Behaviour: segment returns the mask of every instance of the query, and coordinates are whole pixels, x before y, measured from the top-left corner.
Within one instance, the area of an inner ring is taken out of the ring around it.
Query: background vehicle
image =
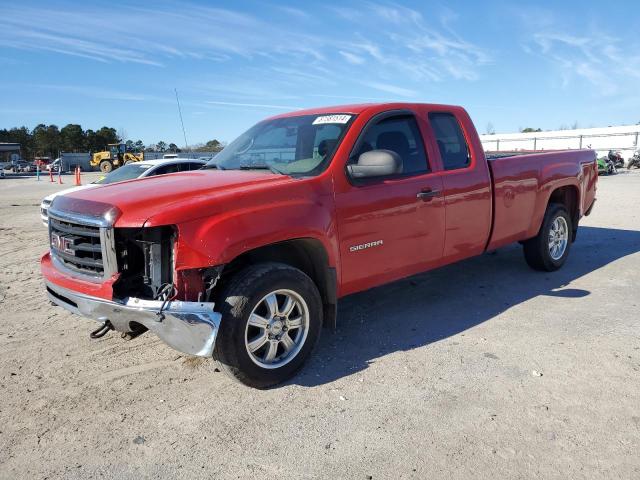
[[[161,159],[140,162],[129,164],[110,173],[96,181],[88,184],[67,189],[49,195],[42,200],[40,207],[40,213],[43,224],[48,227],[48,210],[54,198],[58,196],[82,190],[138,178],[143,178],[153,176],[186,171],[195,170],[203,167],[206,162],[194,159]]]
[[[609,175],[616,174],[617,170],[615,165],[613,161],[608,157],[602,157],[597,159],[597,163],[598,173],[601,175]]]
[[[49,157],[35,157],[34,160],[34,165],[39,166],[41,171],[46,169],[47,165],[51,164],[51,158]]]
[[[637,150],[629,161],[627,165],[627,169],[636,168],[640,168],[640,150]]]
[[[33,170],[35,170],[35,168],[32,163],[29,162],[25,160],[19,160],[12,162],[11,169],[14,173],[25,172],[29,172]]]
[[[610,150],[608,153],[608,157],[614,165],[616,169],[619,168],[624,168],[625,164],[625,162],[621,152],[620,151],[616,151]]]
[[[127,150],[126,144],[122,143],[117,144],[108,144],[108,150],[94,153],[90,162],[92,167],[98,167],[104,173],[109,173],[114,169],[132,162],[138,162],[144,160],[144,152],[137,153]]]
[[[47,171],[58,172],[60,168],[61,160],[60,158],[56,158],[54,161],[46,165],[46,169]]]
[[[316,344],[323,325],[334,327],[341,297],[480,254],[516,242],[522,242],[526,262],[535,270],[553,271],[562,267],[577,236],[579,221],[594,205],[597,179],[595,151],[587,150],[487,157],[469,115],[462,108],[442,105],[394,103],[344,106],[293,112],[261,121],[226,147],[204,170],[112,185],[92,191],[79,191],[55,199],[49,211],[51,250],[42,257],[41,268],[51,302],[101,322],[98,336],[112,329],[137,335],[148,328],[174,349],[193,355],[215,358],[229,375],[250,386],[264,388],[289,379],[303,364]],[[453,287],[464,293],[464,284]]]

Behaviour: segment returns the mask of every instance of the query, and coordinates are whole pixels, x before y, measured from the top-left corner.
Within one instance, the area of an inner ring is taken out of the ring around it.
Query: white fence
[[[484,150],[493,152],[502,151],[531,150],[535,151],[548,150],[559,150],[588,148],[596,150],[599,156],[605,155],[610,150],[620,151],[625,159],[632,157],[635,151],[640,148],[639,138],[640,134],[640,125],[553,131],[540,132],[480,135]]]

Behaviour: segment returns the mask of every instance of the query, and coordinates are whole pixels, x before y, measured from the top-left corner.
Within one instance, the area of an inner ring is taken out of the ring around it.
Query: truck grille
[[[63,266],[75,272],[101,278],[104,274],[104,267],[100,228],[61,220],[50,216],[49,220],[50,230],[50,242],[52,254],[61,262]]]

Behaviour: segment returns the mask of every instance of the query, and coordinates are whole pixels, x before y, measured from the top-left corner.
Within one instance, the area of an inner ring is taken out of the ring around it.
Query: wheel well
[[[579,215],[579,194],[578,189],[574,186],[563,186],[565,187],[560,187],[553,191],[549,199],[549,203],[556,203],[564,205],[571,217],[573,230],[573,239],[574,241],[578,227]]]
[[[257,248],[241,254],[229,263],[225,265],[216,287],[218,294],[230,278],[241,269],[253,264],[265,262],[277,262],[289,265],[300,270],[310,277],[316,285],[322,298],[324,310],[323,323],[327,326],[335,328],[337,301],[337,288],[336,269],[329,266],[328,255],[322,243],[314,239],[303,238],[285,241]]]

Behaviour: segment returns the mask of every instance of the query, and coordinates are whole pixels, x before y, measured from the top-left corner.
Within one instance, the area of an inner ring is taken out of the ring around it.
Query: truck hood
[[[47,203],[51,203],[55,197],[62,195],[66,195],[75,192],[86,189],[93,188],[100,186],[99,184],[90,183],[84,185],[72,187],[61,191],[55,192],[51,194],[44,197],[43,202]]]
[[[73,210],[82,214],[84,200],[89,205],[115,206],[119,211],[115,219],[115,225],[119,227],[134,227],[173,224],[185,222],[213,214],[226,200],[241,199],[265,188],[295,182],[293,178],[261,170],[249,170],[245,171],[208,169],[203,170],[150,177],[106,185],[99,188],[76,191],[65,195],[65,205],[73,205]]]

